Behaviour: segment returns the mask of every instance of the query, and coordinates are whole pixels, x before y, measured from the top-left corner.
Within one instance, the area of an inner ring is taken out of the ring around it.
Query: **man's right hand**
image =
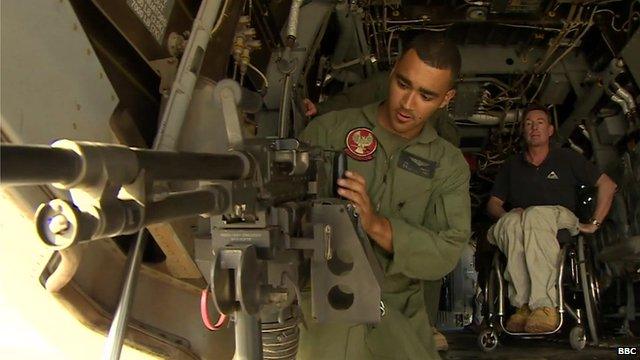
[[[579,223],[578,226],[580,232],[586,234],[591,234],[595,233],[598,229],[598,226],[594,224],[587,224]]]
[[[304,100],[303,98],[304,115],[307,116],[312,117],[316,115],[317,115],[318,111],[316,105],[310,100],[306,98]]]

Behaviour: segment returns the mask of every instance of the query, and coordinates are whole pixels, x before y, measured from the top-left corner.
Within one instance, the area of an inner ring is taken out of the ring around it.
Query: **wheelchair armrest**
[[[577,240],[577,236],[572,236],[569,230],[565,229],[559,229],[557,233],[556,237],[560,245],[570,244],[571,243],[575,243]]]

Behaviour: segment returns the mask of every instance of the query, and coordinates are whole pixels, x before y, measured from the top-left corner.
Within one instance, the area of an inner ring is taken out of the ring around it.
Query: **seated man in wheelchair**
[[[584,157],[573,150],[555,146],[550,143],[554,130],[547,108],[533,104],[525,111],[522,129],[526,147],[522,153],[514,155],[506,161],[496,178],[487,207],[489,214],[499,220],[488,231],[488,240],[499,248],[508,258],[504,277],[509,283],[508,295],[511,305],[517,307],[517,312],[508,319],[506,329],[511,332],[542,333],[552,331],[559,325],[558,298],[556,287],[560,247],[555,235],[559,229],[567,229],[575,236],[578,232],[591,233],[596,231],[608,213],[617,186],[608,176],[600,171]],[[580,223],[574,213],[576,206],[576,189],[578,185],[597,186],[597,204],[591,219],[586,224]],[[505,209],[506,203],[512,207],[508,213]]]

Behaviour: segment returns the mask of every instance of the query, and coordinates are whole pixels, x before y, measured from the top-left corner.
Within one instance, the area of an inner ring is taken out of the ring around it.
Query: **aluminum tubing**
[[[624,99],[617,95],[614,94],[610,96],[611,100],[617,103],[622,108],[623,112],[625,115],[630,113],[631,110],[630,109],[627,102]]]
[[[564,270],[564,264],[566,257],[566,253],[567,251],[566,246],[561,249],[560,258],[559,268],[557,280],[558,292],[558,296],[559,312],[562,313],[563,311],[564,298],[564,294],[562,290],[562,282]]]
[[[499,261],[496,261],[495,266],[496,273],[498,280],[499,289],[498,292],[499,296],[498,303],[498,314],[501,318],[504,316],[505,312],[504,295],[504,286],[503,279],[500,268]],[[497,254],[494,258],[497,260]]]
[[[621,98],[627,103],[628,107],[631,111],[635,111],[636,105],[633,96],[625,89],[616,82],[614,80],[613,84],[616,89],[616,90],[615,94],[619,96]]]
[[[299,13],[302,2],[302,0],[293,0],[291,4],[287,27],[287,40],[291,40],[294,41],[297,36],[297,32],[299,17]],[[293,47],[293,44],[290,45]]]
[[[138,276],[145,247],[149,237],[144,235],[144,230],[140,230],[132,247],[129,253],[125,270],[125,277],[120,300],[113,319],[106,341],[103,356],[103,360],[119,360],[125,336],[129,317],[129,312],[134,299]]]
[[[278,133],[278,138],[286,138],[288,134],[289,130],[289,106],[291,87],[291,75],[286,73],[283,88],[283,94],[280,106],[280,111]]]
[[[157,133],[153,145],[153,149],[162,150],[174,150],[176,146],[183,125],[204,57],[216,19],[221,16],[220,11],[222,0],[203,0],[192,26],[189,39],[185,48],[184,54],[180,62],[174,82],[171,87],[171,91],[165,108],[161,115]]]
[[[487,114],[481,114],[477,113],[470,116],[469,115],[468,121],[469,121],[482,125],[486,125],[491,126],[496,125],[500,123],[501,119],[499,116]]]

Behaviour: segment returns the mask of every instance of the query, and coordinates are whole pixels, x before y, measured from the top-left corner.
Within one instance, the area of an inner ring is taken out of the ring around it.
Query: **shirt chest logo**
[[[547,179],[556,180],[560,179],[559,178],[557,174],[553,171],[552,171],[547,175]]]
[[[356,128],[349,131],[345,139],[346,146],[345,151],[348,156],[358,161],[369,161],[373,158],[378,146],[378,142],[375,136],[370,129],[362,127],[360,128]]]
[[[398,167],[422,177],[427,178],[433,178],[437,165],[435,161],[424,159],[416,156],[405,151],[402,151],[398,160]]]

